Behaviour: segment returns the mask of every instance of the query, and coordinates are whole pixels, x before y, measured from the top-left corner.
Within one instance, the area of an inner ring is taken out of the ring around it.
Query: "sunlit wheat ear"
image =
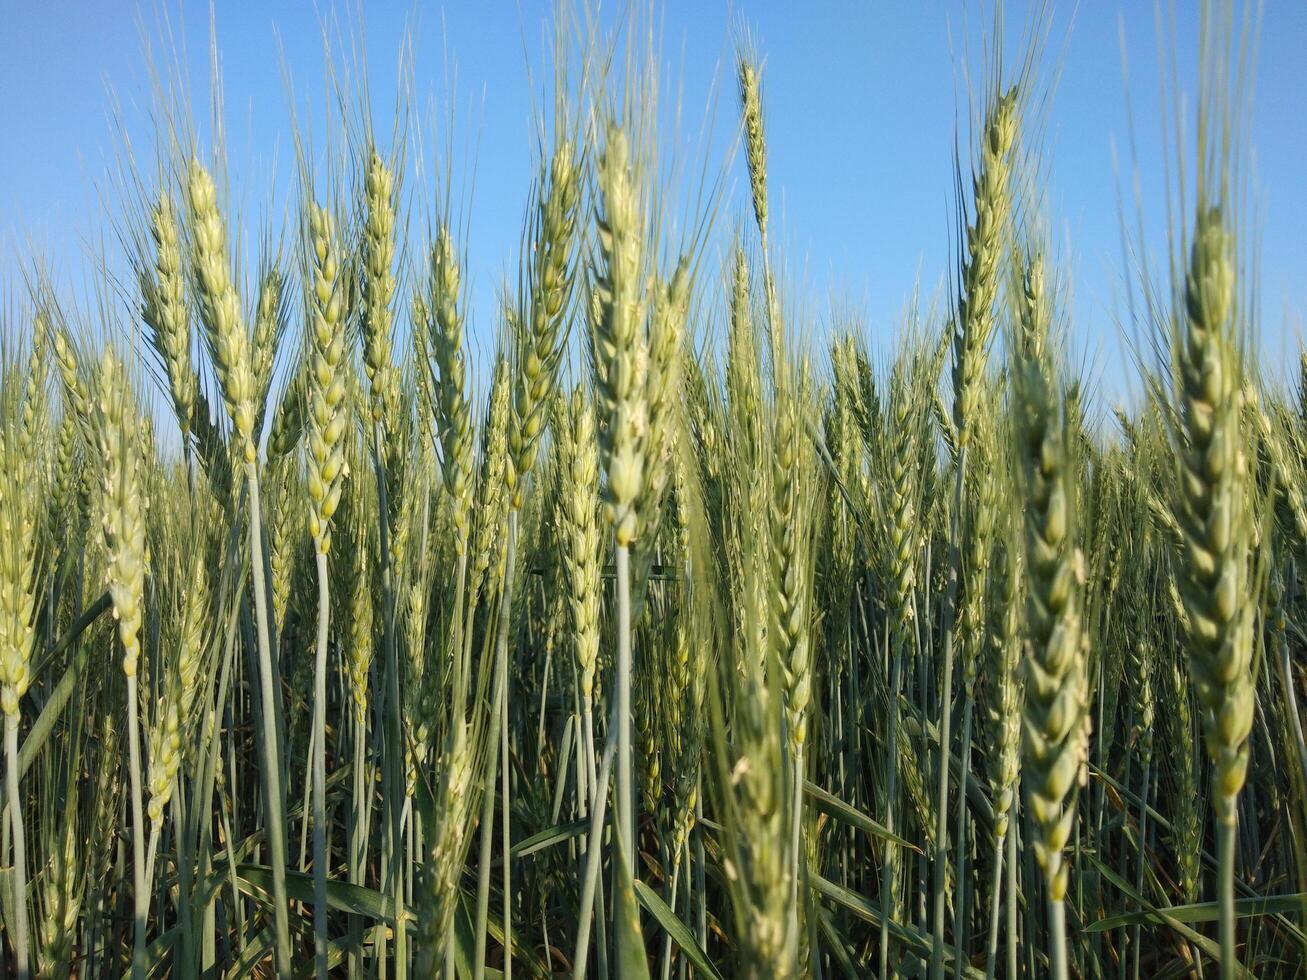
[[[298,449],[308,423],[309,400],[310,358],[302,355],[291,373],[285,389],[274,413],[268,431],[266,450],[269,462],[288,458]]]
[[[637,504],[644,486],[648,407],[646,401],[649,354],[644,330],[645,300],[643,289],[643,200],[628,138],[622,127],[609,126],[599,164],[600,199],[598,221],[602,268],[595,289],[600,312],[592,332],[592,354],[601,419],[600,435],[601,459],[607,473],[606,498],[608,513],[620,548],[633,543],[639,531]]]
[[[180,688],[174,674],[165,678],[165,694],[157,700],[148,725],[148,769],[146,786],[149,794],[146,807],[146,813],[153,834],[157,834],[162,828],[165,809],[171,800],[176,777],[181,763],[181,720],[179,700]]]
[[[219,209],[215,184],[210,174],[197,159],[192,158],[186,177],[186,189],[189,208],[191,260],[197,285],[200,313],[228,415],[235,431],[237,445],[244,463],[253,463],[257,457],[254,433],[256,418],[256,381],[252,364],[249,338],[236,288],[232,280],[225,223]]]
[[[253,325],[251,352],[252,368],[255,381],[255,403],[259,407],[260,431],[275,367],[277,348],[284,330],[287,316],[287,286],[285,277],[276,264],[270,264],[260,279]]]
[[[152,276],[142,272],[143,318],[149,330],[148,337],[164,363],[173,404],[185,445],[189,440],[195,408],[197,382],[192,364],[191,327],[186,300],[185,275],[181,230],[172,196],[164,192],[150,211],[150,232],[155,248],[155,262]]]
[[[496,364],[483,431],[479,487],[474,515],[474,535],[470,574],[470,595],[476,596],[490,575],[488,594],[494,595],[500,584],[506,557],[506,544],[504,532],[510,501],[506,471],[511,464],[508,433],[511,422],[511,384],[506,361],[501,359]]]
[[[521,509],[524,482],[534,465],[538,445],[556,386],[558,369],[564,350],[574,270],[574,242],[580,195],[580,173],[576,150],[568,138],[558,139],[552,158],[539,179],[530,255],[527,261],[525,315],[517,317],[518,329],[514,338],[515,365],[512,430],[509,437],[513,461],[509,474],[514,509]]]
[[[344,434],[348,421],[346,402],[348,389],[343,364],[346,353],[346,330],[339,278],[341,271],[339,247],[331,214],[315,204],[309,204],[308,227],[311,279],[307,297],[309,309],[308,334],[306,485],[309,497],[308,530],[320,554],[328,554],[331,546],[331,522],[340,501],[345,468]]]
[[[730,271],[730,292],[725,386],[731,424],[727,431],[732,462],[742,473],[752,475],[752,481],[744,481],[749,491],[760,498],[765,495],[765,482],[769,476],[770,468],[763,465],[765,444],[770,435],[762,424],[764,402],[758,333],[753,312],[749,265],[742,245],[736,241]],[[763,505],[760,499],[750,502],[750,506]]]
[[[1151,764],[1153,752],[1157,702],[1154,682],[1157,652],[1149,621],[1153,613],[1149,605],[1141,599],[1149,594],[1148,563],[1151,545],[1145,524],[1139,553],[1134,556],[1135,588],[1141,598],[1136,607],[1134,635],[1125,652],[1131,680],[1130,689],[1135,719],[1132,736],[1146,765]]]
[[[130,677],[135,676],[141,647],[146,567],[145,522],[147,504],[142,473],[140,422],[123,365],[111,350],[106,350],[100,365],[98,401],[98,432],[102,471],[101,520],[108,561],[108,583],[123,651],[123,671]]]
[[[1046,347],[1047,338],[1036,325],[1050,322],[1051,315],[1048,309],[1049,294],[1045,278],[1045,262],[1042,252],[1035,251],[1026,257],[1022,266],[1016,336],[1020,353],[1023,358],[1043,363],[1047,354]]]
[[[1180,468],[1174,511],[1185,547],[1177,562],[1177,583],[1184,606],[1191,668],[1209,754],[1213,762],[1217,816],[1226,825],[1235,822],[1237,796],[1245,781],[1248,762],[1247,742],[1253,723],[1255,693],[1251,674],[1253,605],[1248,576],[1248,554],[1252,532],[1241,402],[1241,367],[1233,331],[1235,272],[1233,239],[1220,208],[1212,207],[1199,212],[1184,287],[1183,323],[1176,330],[1175,349],[1178,423],[1176,452]]]
[[[467,554],[475,482],[473,429],[467,392],[466,357],[463,347],[463,297],[461,268],[448,227],[441,225],[431,253],[429,279],[430,348],[435,368],[436,429],[441,449],[441,469],[444,485],[451,498],[456,550],[460,556]]]
[[[800,392],[794,392],[777,402],[773,444],[774,472],[770,513],[771,558],[774,578],[772,629],[781,668],[784,672],[787,731],[792,754],[801,758],[807,735],[808,709],[812,694],[812,640],[811,633],[813,557],[812,553],[813,483],[816,471],[806,451],[809,444],[802,431]]]
[[[987,680],[989,692],[987,717],[990,733],[989,778],[994,808],[995,834],[998,839],[1005,838],[1015,802],[1021,762],[1022,702],[1021,650],[1022,572],[1020,549],[1011,543],[1003,547],[990,582],[990,625],[987,632],[988,658]],[[1016,535],[1004,533],[1003,537],[1010,543]]]
[[[599,529],[599,474],[594,409],[585,390],[578,386],[567,399],[558,398],[554,428],[559,444],[559,467],[557,491],[560,495],[560,532],[563,565],[568,589],[568,605],[579,672],[583,705],[592,704],[599,649],[601,590],[600,576],[603,542]]]
[[[688,261],[682,258],[667,282],[656,285],[652,303],[648,337],[648,371],[646,379],[646,397],[648,426],[646,438],[646,476],[639,506],[639,524],[651,534],[656,533],[667,486],[671,476],[671,461],[675,446],[681,380],[683,344],[689,310],[691,284]]]
[[[84,459],[81,435],[74,412],[65,409],[54,439],[55,448],[51,490],[53,497],[53,505],[50,509],[49,520],[52,534],[65,525],[75,527],[80,523],[77,505],[77,496],[81,481],[80,470]]]
[[[35,421],[29,421],[37,410],[25,398],[22,405],[4,405],[0,436],[0,537],[6,542],[0,561],[0,704],[7,721],[17,722],[20,702],[31,683],[31,661],[35,644],[34,618],[36,610],[39,533],[40,529],[39,510],[42,472],[33,439]],[[13,387],[6,382],[5,399],[9,400]]]
[[[977,389],[985,370],[988,349],[994,330],[994,305],[997,295],[1004,236],[1010,210],[1011,153],[1016,137],[1018,114],[1017,94],[1015,88],[994,101],[984,125],[980,149],[980,163],[973,177],[974,213],[966,230],[953,343],[953,421],[959,445],[965,447],[970,441],[969,427],[976,410],[975,401]]]
[[[905,639],[912,619],[911,600],[916,577],[917,552],[919,537],[919,495],[918,460],[922,429],[917,415],[921,408],[917,390],[908,374],[908,367],[901,357],[894,370],[889,398],[889,418],[892,426],[889,459],[889,512],[887,524],[889,564],[887,571],[892,587],[890,609],[896,635]]]
[[[1039,365],[1026,364],[1020,383],[1018,447],[1025,499],[1026,630],[1024,755],[1022,776],[1034,829],[1032,844],[1049,885],[1051,899],[1059,903],[1067,890],[1068,871],[1063,852],[1074,824],[1076,791],[1083,760],[1083,725],[1086,711],[1085,638],[1082,629],[1083,554],[1075,547],[1075,491],[1062,422],[1050,382]]]
[[[268,560],[274,624],[279,632],[285,624],[293,585],[296,579],[297,561],[306,526],[300,481],[290,472],[291,468],[285,461],[269,466],[266,477],[268,508]]]
[[[125,369],[111,348],[107,348],[101,360],[98,381],[97,439],[99,443],[102,484],[100,514],[107,561],[107,581],[123,654],[122,668],[126,677],[129,755],[130,759],[134,906],[134,957],[139,964],[144,954],[148,898],[147,873],[148,861],[145,847],[137,673],[141,652],[147,553],[145,535],[147,501],[142,454],[145,449],[144,428],[134,402]]]
[[[189,576],[183,588],[183,602],[176,634],[177,678],[177,697],[182,733],[193,731],[197,724],[196,708],[200,698],[204,676],[205,645],[211,635],[213,601],[206,549],[198,541],[189,562]],[[193,739],[184,737],[183,747],[193,754]]]
[[[737,78],[744,134],[744,140],[754,214],[759,229],[765,240],[768,228],[767,160],[761,96],[760,74],[758,65],[746,56],[738,61]]]
[[[20,703],[31,683],[34,639],[33,618],[36,605],[34,567],[38,522],[32,502],[39,498],[35,487],[20,482],[26,467],[21,426],[14,426],[14,404],[4,405],[0,445],[0,530],[8,543],[0,563],[0,707],[4,715],[4,746],[6,805],[4,809],[4,834],[13,847],[12,862],[7,869],[8,894],[4,898],[12,912],[6,918],[18,976],[28,978],[28,889],[23,797],[20,789],[18,737],[20,720]],[[13,378],[6,377],[4,396],[8,403]]]
[[[90,441],[94,442],[93,430],[93,404],[81,368],[76,349],[64,330],[55,330],[53,334],[53,348],[55,356],[55,363],[67,406],[79,426]]]
[[[363,181],[363,215],[361,276],[363,359],[366,376],[369,383],[369,408],[373,423],[380,423],[396,400],[398,379],[392,358],[392,302],[395,289],[394,267],[396,246],[395,233],[395,176],[375,148],[370,146]]]
[[[976,400],[977,414],[969,423],[971,451],[966,477],[968,489],[965,499],[965,536],[963,546],[963,602],[960,620],[963,640],[963,695],[970,701],[974,691],[982,658],[985,633],[985,601],[995,526],[998,516],[997,482],[992,469],[997,465],[998,439],[995,423],[997,408],[992,399]]]

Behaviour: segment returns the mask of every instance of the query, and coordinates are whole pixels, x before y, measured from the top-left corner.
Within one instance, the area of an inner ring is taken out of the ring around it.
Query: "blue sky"
[[[665,83],[683,92],[682,151],[689,153],[715,90],[718,136],[708,151],[723,156],[736,115],[731,63],[735,26],[744,19],[764,60],[773,212],[786,267],[802,306],[824,327],[830,308],[858,311],[875,349],[885,352],[917,281],[928,291],[944,283],[951,259],[955,122],[966,110],[961,54],[976,56],[989,5],[978,3],[739,0],[734,4],[671,0],[660,8]],[[199,114],[208,112],[208,4],[0,1],[0,288],[12,289],[34,249],[66,286],[84,283],[94,243],[112,239],[117,205],[108,175],[122,158],[120,132],[126,132],[140,158],[150,156],[152,91],[145,46],[163,59],[169,30],[184,45],[193,102]],[[1155,9],[1151,2],[1053,1],[1048,64],[1061,68],[1047,116],[1048,223],[1073,293],[1070,310],[1077,355],[1107,400],[1116,400],[1134,373],[1123,342],[1124,280],[1114,143],[1128,168],[1127,104],[1133,110],[1147,234],[1160,249],[1165,185]],[[363,16],[370,90],[377,115],[387,117],[394,100],[397,52],[407,30],[415,40],[416,88],[427,150],[444,146],[451,77],[457,114],[455,173],[476,178],[467,213],[474,321],[484,338],[492,327],[498,283],[512,277],[533,161],[531,74],[544,64],[543,28],[550,4],[491,0],[483,3],[366,4]],[[1259,246],[1263,352],[1271,370],[1294,374],[1307,304],[1307,178],[1307,3],[1266,0],[1251,131]],[[229,0],[215,10],[234,193],[249,214],[266,210],[272,173],[283,190],[291,185],[291,106],[320,113],[325,65],[320,19],[331,3]],[[1193,95],[1198,3],[1185,0],[1174,15],[1182,88]],[[746,214],[743,159],[735,161],[726,221]],[[1024,3],[1008,3],[1010,44],[1027,21]],[[1129,100],[1123,82],[1121,33],[1130,62]]]

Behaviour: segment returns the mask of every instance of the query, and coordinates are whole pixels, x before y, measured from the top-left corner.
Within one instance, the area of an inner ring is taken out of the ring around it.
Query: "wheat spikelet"
[[[801,432],[800,388],[777,403],[773,445],[774,470],[770,516],[771,557],[775,588],[772,597],[772,634],[785,678],[787,729],[792,754],[801,759],[807,735],[809,705],[812,695],[811,605],[814,564],[812,552],[813,490],[811,485],[815,471],[806,449],[810,445]]]
[[[267,439],[267,453],[269,460],[284,459],[291,456],[299,446],[307,425],[310,370],[309,359],[304,356],[291,374],[289,382],[273,416]]]
[[[459,556],[467,554],[475,478],[473,470],[474,442],[466,386],[465,356],[463,348],[462,277],[459,263],[448,228],[442,224],[431,252],[429,309],[431,313],[430,346],[436,369],[436,427],[442,450],[441,469],[444,485],[453,502],[452,515],[455,533],[455,550]]]
[[[984,373],[986,357],[993,330],[1002,237],[1006,228],[1010,206],[1008,187],[1011,162],[1010,155],[1015,140],[1017,124],[1017,93],[1015,89],[995,99],[985,122],[980,145],[981,159],[973,178],[974,212],[972,223],[966,228],[966,251],[960,275],[958,303],[953,342],[953,378],[954,400],[952,417],[959,447],[966,447],[970,440],[970,423],[977,415],[974,401],[979,382]]]
[[[511,389],[506,361],[500,360],[497,364],[492,383],[484,429],[478,499],[480,503],[475,512],[475,532],[471,562],[470,595],[476,597],[490,575],[488,594],[495,595],[501,583],[506,559],[506,541],[503,532],[510,505],[506,473],[511,463],[508,439],[511,411]]]
[[[573,249],[580,185],[575,149],[568,138],[559,138],[546,173],[541,176],[530,261],[528,265],[526,311],[512,321],[519,327],[514,333],[515,372],[513,402],[513,426],[510,433],[511,466],[507,472],[514,510],[522,508],[523,482],[534,466],[537,449],[557,382],[558,368],[564,349],[573,275]]]
[[[675,757],[673,788],[673,854],[678,861],[695,825],[701,754],[706,726],[703,711],[706,686],[707,658],[701,655],[696,643],[693,622],[693,579],[694,547],[691,541],[689,460],[686,454],[678,452],[674,458],[675,511],[678,552],[684,562],[679,593],[680,601],[671,653],[670,687],[673,710],[669,712],[669,738]]]
[[[442,819],[430,837],[420,875],[424,914],[418,917],[417,967],[420,976],[434,976],[443,965],[445,948],[452,934],[459,880],[464,863],[469,835],[469,819],[476,796],[473,766],[478,754],[468,731],[468,727],[460,712],[453,722],[444,752],[439,761],[439,770],[442,774],[438,797]]]
[[[892,436],[887,456],[888,470],[889,502],[885,523],[889,561],[886,576],[891,585],[890,598],[891,617],[897,642],[907,642],[913,615],[911,601],[917,574],[916,563],[921,534],[919,528],[920,491],[919,464],[920,445],[923,440],[920,385],[911,375],[914,366],[899,357],[891,376],[889,399],[889,420]]]
[[[251,338],[251,359],[255,386],[254,397],[260,411],[255,430],[261,431],[274,369],[278,346],[284,332],[288,313],[286,281],[280,269],[274,264],[269,264],[260,279]]]
[[[1022,725],[1021,644],[1022,572],[1019,548],[1010,544],[1000,549],[1000,559],[995,563],[999,574],[990,578],[989,626],[986,633],[988,657],[987,680],[990,685],[987,714],[990,731],[989,777],[994,813],[995,838],[1002,839],[1006,836],[1019,781]],[[1003,536],[1009,540],[1016,537],[1017,528],[1012,527],[1013,534]]]
[[[1201,709],[1208,751],[1215,768],[1214,793],[1219,820],[1229,825],[1235,821],[1235,802],[1245,778],[1248,761],[1247,740],[1253,723],[1252,616],[1247,557],[1253,525],[1247,504],[1240,366],[1232,332],[1235,283],[1233,242],[1219,208],[1208,208],[1199,212],[1184,289],[1184,326],[1176,338],[1178,417],[1176,452],[1180,467],[1174,511],[1184,547],[1177,563],[1177,584],[1186,615],[1186,629],[1194,683]]]
[[[340,287],[340,261],[333,220],[329,212],[315,204],[310,204],[308,218],[309,253],[312,280],[309,293],[310,313],[308,335],[307,403],[308,435],[306,442],[306,487],[309,497],[308,529],[319,554],[329,554],[331,546],[331,521],[339,505],[346,466],[343,437],[348,420],[347,403],[348,384],[344,370],[345,346],[344,311]]]
[[[747,977],[791,977],[798,948],[790,902],[791,888],[790,824],[785,803],[785,761],[780,721],[782,686],[775,680],[768,681],[762,669],[744,667],[736,680],[735,709],[737,761],[731,773],[732,788],[738,799],[735,808],[739,840],[724,866],[727,878],[738,881],[739,892],[733,899]],[[746,653],[746,660],[758,656]]]
[[[163,360],[174,408],[182,434],[183,446],[189,442],[195,408],[197,382],[192,364],[191,325],[187,308],[181,234],[176,208],[171,195],[164,192],[150,210],[150,232],[155,248],[155,260],[152,274],[143,270],[140,277],[143,297],[143,318],[149,330],[148,338]]]
[[[392,407],[397,394],[397,380],[392,359],[391,341],[392,315],[391,304],[395,289],[394,267],[395,249],[395,180],[393,172],[382,159],[374,146],[370,146],[363,181],[363,223],[361,248],[363,361],[369,387],[369,407],[373,424],[380,423]]]
[[[107,840],[115,833],[120,815],[122,755],[117,737],[119,729],[113,712],[104,712],[97,727],[98,748],[93,778],[94,794],[91,822],[91,840]],[[113,858],[111,848],[90,848],[91,861],[87,873],[87,887],[93,889],[99,887],[106,877]]]
[[[183,728],[193,728],[197,722],[196,708],[203,678],[205,644],[211,624],[211,610],[206,555],[203,549],[197,549],[191,565],[190,583],[186,591],[179,634],[178,674],[179,680],[179,702]],[[192,742],[187,738],[185,745],[189,746]]]
[[[599,482],[597,446],[593,406],[582,387],[577,386],[568,399],[558,398],[554,428],[558,444],[559,461],[558,476],[561,557],[568,590],[568,607],[579,674],[583,707],[588,709],[594,699],[594,684],[599,652],[600,572],[602,541],[599,531]]]
[[[607,472],[606,497],[608,515],[619,547],[629,546],[639,533],[638,501],[644,488],[648,407],[645,399],[649,357],[644,327],[645,298],[642,287],[644,218],[639,181],[626,132],[616,125],[610,125],[599,163],[600,206],[598,224],[602,269],[594,290],[600,313],[592,330],[591,351],[601,416],[600,439],[602,461]]]
[[[285,624],[299,549],[305,528],[304,512],[301,505],[302,495],[298,487],[293,484],[289,465],[285,461],[269,466],[265,481],[269,486],[268,499],[269,507],[268,532],[269,570],[274,624],[278,633]]]
[[[1192,686],[1182,664],[1176,660],[1162,673],[1167,682],[1168,705],[1166,733],[1175,798],[1192,804],[1201,799],[1201,780],[1197,761],[1196,730],[1193,719]],[[1197,805],[1186,805],[1178,809],[1168,838],[1177,863],[1180,896],[1183,901],[1195,902],[1199,895],[1203,826],[1202,810]]]
[[[997,481],[992,473],[997,453],[995,423],[997,408],[992,403],[980,405],[977,417],[970,423],[971,439],[969,466],[965,477],[970,491],[963,496],[966,516],[963,550],[963,602],[960,620],[963,642],[963,683],[964,699],[972,701],[985,641],[985,605],[995,525],[998,516]]]
[[[738,64],[738,84],[744,131],[747,160],[755,218],[760,229],[767,227],[768,207],[766,176],[766,146],[762,116],[759,70],[752,60],[743,57]]]
[[[346,557],[348,564],[344,578],[348,592],[345,604],[348,638],[345,654],[345,666],[348,679],[348,692],[352,702],[354,720],[360,730],[366,731],[370,692],[369,678],[374,651],[373,623],[374,611],[374,591],[371,573],[373,538],[365,493],[360,482],[353,487],[349,500],[349,546]]]
[[[7,720],[17,724],[20,703],[31,682],[31,660],[35,643],[34,621],[36,606],[39,536],[39,521],[36,506],[40,499],[34,480],[39,471],[24,445],[23,424],[15,425],[12,411],[7,411],[0,437],[0,533],[6,545],[0,558],[0,706]]]
[[[140,454],[140,425],[122,364],[111,350],[106,350],[100,365],[98,433],[102,470],[102,527],[108,560],[107,575],[123,653],[123,669],[128,678],[136,675],[140,649],[140,636],[144,614],[144,590],[146,569],[145,524],[146,501]]]
[[[81,908],[85,872],[80,859],[77,836],[76,806],[65,815],[59,841],[52,848],[43,882],[45,913],[40,929],[39,978],[68,976]]]
[[[1027,588],[1027,653],[1024,663],[1025,697],[1025,730],[1022,775],[1035,831],[1031,840],[1054,902],[1060,902],[1066,890],[1068,870],[1062,856],[1075,818],[1076,789],[1082,763],[1084,720],[1086,712],[1085,645],[1081,619],[1081,594],[1084,578],[1083,557],[1074,544],[1075,500],[1064,430],[1052,400],[1051,384],[1040,365],[1026,363],[1021,380],[1019,449],[1026,501],[1025,561]]]
[[[55,355],[55,361],[65,398],[74,417],[87,433],[91,432],[92,416],[92,408],[91,401],[82,378],[82,372],[76,348],[63,330],[55,330],[53,336],[53,347]]]
[[[638,742],[644,811],[655,815],[659,813],[662,796],[662,746],[661,742],[667,711],[664,684],[666,679],[660,668],[661,658],[649,656],[644,662],[637,678],[634,719]],[[649,628],[641,631],[643,639],[640,645],[647,649],[665,648],[667,638],[656,636],[656,628],[649,623]]]
[[[249,339],[235,286],[232,281],[225,225],[217,203],[217,191],[211,176],[197,158],[192,158],[187,175],[187,192],[190,218],[191,260],[199,290],[200,313],[228,415],[235,430],[239,449],[246,464],[252,464],[258,456],[254,436],[256,421],[256,380],[252,365]]]
[[[148,767],[147,786],[149,794],[146,809],[152,834],[158,834],[162,828],[164,811],[172,797],[174,783],[181,764],[181,752],[180,679],[175,670],[168,670],[164,682],[165,694],[157,700],[152,720],[148,727]]]
[[[81,432],[72,410],[64,410],[55,439],[55,456],[52,477],[52,502],[49,510],[50,532],[53,536],[61,527],[77,527],[80,523],[77,505],[78,492],[81,486],[83,459]]]
[[[726,388],[734,424],[730,427],[733,435],[737,434],[738,462],[750,472],[756,469],[761,457],[763,438],[759,427],[760,407],[762,403],[761,382],[756,333],[753,321],[748,261],[742,246],[736,241],[731,271]]]
[[[671,475],[671,463],[677,431],[676,413],[681,387],[681,362],[683,341],[689,309],[690,279],[688,260],[683,257],[678,263],[670,279],[654,288],[648,339],[648,371],[646,381],[646,401],[648,416],[648,427],[645,443],[645,481],[639,505],[639,525],[645,530],[646,547],[657,534],[666,488]]]

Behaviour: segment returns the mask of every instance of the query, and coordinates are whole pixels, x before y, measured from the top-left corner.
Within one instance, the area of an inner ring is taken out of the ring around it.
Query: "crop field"
[[[684,160],[667,81],[639,11],[611,26],[560,7],[554,58],[539,83],[533,182],[519,189],[523,231],[497,305],[472,337],[467,207],[447,160],[421,161],[403,127],[343,70],[326,81],[335,110],[315,133],[287,123],[295,178],[284,208],[237,208],[224,148],[160,82],[155,146],[135,146],[110,195],[91,289],[63,289],[58,256],[35,257],[0,305],[0,701],[4,716],[0,843],[0,973],[7,977],[659,978],[1294,978],[1307,976],[1307,354],[1298,383],[1274,382],[1261,363],[1248,134],[1256,12],[1215,0],[1204,7],[1168,162],[1167,235],[1156,253],[1125,268],[1139,397],[1116,411],[1097,398],[1073,350],[1069,277],[1054,241],[1040,115],[1057,73],[1040,23],[972,65],[957,128],[950,266],[879,344],[814,314],[793,274],[768,168],[767,38],[742,30],[719,109],[734,148],[722,160]]]

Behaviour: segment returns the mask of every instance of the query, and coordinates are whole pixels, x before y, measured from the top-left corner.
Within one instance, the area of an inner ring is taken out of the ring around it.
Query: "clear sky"
[[[703,0],[669,0],[661,10],[665,78],[682,87],[686,138],[693,141],[716,81],[718,132],[736,123],[731,61],[737,23],[747,22],[763,59],[772,195],[787,268],[818,323],[827,324],[829,307],[858,311],[875,349],[885,351],[917,280],[929,291],[943,282],[950,264],[955,121],[966,109],[960,54],[976,48],[990,17],[987,4],[920,0],[739,0],[731,5]],[[209,9],[206,3],[0,0],[0,289],[13,289],[30,252],[39,252],[64,284],[84,281],[91,244],[112,234],[113,199],[106,176],[120,156],[120,130],[146,158],[152,141],[147,43],[157,63],[169,47],[164,12],[185,49],[194,104],[207,111]],[[1161,228],[1164,180],[1155,7],[1145,0],[1048,0],[1054,16],[1047,61],[1061,68],[1047,117],[1048,221],[1074,292],[1072,317],[1078,353],[1103,394],[1114,401],[1134,372],[1123,344],[1123,266],[1114,143],[1128,168],[1127,104],[1133,109],[1148,234]],[[534,0],[363,4],[373,107],[386,117],[394,100],[397,53],[406,30],[414,37],[416,89],[427,133],[447,119],[448,79],[455,67],[461,155],[454,168],[477,183],[467,211],[474,319],[483,336],[492,327],[497,284],[513,274],[532,164],[532,65],[537,75],[544,60],[542,28],[552,5]],[[1295,374],[1307,302],[1307,56],[1307,2],[1265,0],[1252,135],[1261,266],[1262,342],[1266,363],[1286,377]],[[236,193],[255,214],[269,199],[269,175],[290,184],[291,106],[321,106],[324,74],[321,20],[331,0],[221,0],[214,12],[225,94],[227,137]],[[1176,2],[1175,38],[1183,90],[1193,94],[1198,3]],[[746,213],[743,160],[736,160],[727,220]],[[1027,20],[1024,2],[1007,4],[1012,38]],[[1123,80],[1122,33],[1130,64],[1129,97]]]

